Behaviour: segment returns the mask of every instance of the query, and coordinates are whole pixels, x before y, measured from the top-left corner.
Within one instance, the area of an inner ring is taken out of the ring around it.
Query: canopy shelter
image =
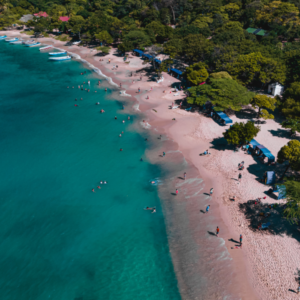
[[[224,125],[229,124],[234,122],[223,112],[216,112],[215,110],[215,115],[216,119],[220,120]]]
[[[264,158],[268,158],[268,162],[270,163],[275,161],[275,158],[269,150],[263,145],[258,145],[255,147],[255,151],[256,150],[258,155],[262,157],[264,160]]]
[[[181,76],[183,73],[183,72],[177,69],[173,68],[172,69],[171,67],[170,72],[176,73],[174,74],[178,76],[177,77],[178,79],[180,75]]]
[[[133,52],[137,52],[136,53],[140,55],[138,56],[141,56],[145,53],[143,51],[136,49],[134,49]]]
[[[284,185],[279,185],[275,184],[273,187],[273,193],[278,193],[277,198],[278,200],[283,199],[287,198],[286,197],[286,186]]]
[[[155,58],[154,61],[159,64],[161,64],[163,62],[159,59]]]
[[[260,144],[254,139],[253,138],[250,142],[250,143],[253,147],[254,148]]]
[[[268,171],[267,173],[266,171],[265,184],[270,185],[275,183],[276,175],[275,177],[275,172],[273,171]]]
[[[154,57],[148,54],[144,54],[146,53],[142,54],[142,56],[148,58],[150,60],[154,59],[152,58]]]

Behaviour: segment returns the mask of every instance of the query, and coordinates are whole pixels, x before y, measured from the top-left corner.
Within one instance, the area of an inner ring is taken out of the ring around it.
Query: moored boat
[[[71,56],[62,56],[60,57],[49,57],[49,60],[56,61],[58,61],[71,60]]]
[[[22,40],[17,40],[19,41],[8,42],[11,44],[22,44]]]
[[[49,49],[53,48],[53,45],[47,45],[43,47],[42,47],[39,49],[40,51]]]
[[[37,43],[27,44],[24,46],[31,47],[37,46],[42,44],[39,42],[35,42]]]
[[[8,37],[5,35],[1,36],[0,35],[0,40],[3,40]]]
[[[10,39],[5,39],[6,42],[11,42],[20,40],[17,38],[8,38]]]
[[[49,55],[51,56],[55,56],[67,54],[67,51],[63,51],[65,52],[50,52]]]
[[[35,43],[37,42],[34,40],[26,40],[22,42],[24,45]]]

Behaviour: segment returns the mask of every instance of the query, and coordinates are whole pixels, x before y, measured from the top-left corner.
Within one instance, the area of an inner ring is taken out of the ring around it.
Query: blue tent
[[[275,172],[273,171],[268,171],[267,174],[265,181],[265,184],[274,184],[275,182],[276,177],[275,176]]]
[[[278,193],[277,199],[279,200],[281,199],[285,199],[286,197],[286,186],[284,185],[274,185],[273,189],[273,193]]]
[[[162,61],[156,58],[153,60],[159,64],[163,63],[162,62]]]
[[[144,54],[141,56],[143,56],[149,59],[150,60],[154,59],[152,58],[154,57],[148,54]]]
[[[253,147],[254,148],[260,144],[254,139],[253,138],[250,142],[250,143]]]
[[[175,72],[176,74],[181,75],[183,74],[183,72],[177,69],[173,68],[171,68],[171,71]]]
[[[222,112],[214,112],[226,123],[224,124],[229,124],[234,122],[224,113]]]
[[[261,152],[265,155],[264,156],[268,158],[268,162],[272,162],[275,161],[275,158],[272,154],[267,148],[263,148],[262,150],[261,148]]]
[[[145,53],[143,51],[136,49],[132,50],[140,55],[138,56],[141,56]]]

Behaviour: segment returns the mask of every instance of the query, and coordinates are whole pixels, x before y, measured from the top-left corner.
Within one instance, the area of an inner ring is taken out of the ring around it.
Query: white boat
[[[77,45],[81,43],[81,41],[76,41],[71,44],[73,45]]]
[[[27,44],[24,46],[31,47],[37,46],[42,44],[39,42],[35,42],[37,43]]]
[[[10,42],[10,44],[22,44],[22,40],[17,40],[19,41]]]
[[[0,40],[3,40],[8,37],[5,35],[1,36],[0,35]]]
[[[21,42],[25,45],[35,43],[37,42],[34,40],[29,40]]]
[[[49,57],[49,60],[56,61],[58,61],[71,60],[71,56],[62,56],[60,57]]]
[[[49,55],[51,56],[55,56],[67,54],[67,51],[63,51],[65,52],[50,52]]]
[[[53,45],[47,45],[39,49],[40,51],[49,49],[53,48]]]
[[[18,38],[13,38],[11,39],[10,37],[9,39],[5,39],[6,42],[11,42],[18,41]]]

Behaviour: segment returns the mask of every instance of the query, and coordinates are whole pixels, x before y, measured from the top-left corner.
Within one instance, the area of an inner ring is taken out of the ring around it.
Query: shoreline
[[[236,167],[241,160],[245,159],[247,165],[252,166],[253,158],[240,153],[233,154],[230,150],[219,151],[212,141],[219,138],[224,129],[209,118],[204,117],[200,114],[179,110],[167,109],[171,102],[184,98],[183,93],[176,97],[170,91],[170,85],[179,81],[164,72],[164,81],[160,83],[150,82],[128,82],[127,72],[144,68],[148,65],[142,65],[142,60],[138,57],[131,57],[128,65],[122,62],[122,57],[115,56],[112,52],[103,58],[104,62],[99,62],[99,57],[92,56],[96,53],[84,47],[72,46],[64,46],[62,42],[49,38],[38,39],[49,44],[54,43],[55,47],[64,49],[81,56],[81,61],[92,65],[99,69],[104,76],[112,78],[115,87],[122,82],[122,87],[132,100],[136,99],[135,107],[139,106],[139,110],[147,116],[147,122],[151,124],[151,130],[162,132],[174,143],[169,151],[179,151],[196,174],[192,176],[204,179],[204,193],[209,192],[210,187],[214,187],[214,194],[211,201],[213,221],[220,227],[220,239],[224,239],[224,244],[232,260],[231,266],[233,270],[232,278],[229,289],[234,299],[292,299],[294,295],[288,292],[289,288],[296,289],[296,285],[293,281],[298,259],[288,261],[282,257],[285,250],[292,256],[297,254],[298,245],[295,240],[287,236],[281,239],[281,236],[264,235],[252,232],[248,227],[249,222],[239,210],[238,204],[262,195],[264,188],[260,183],[254,182],[253,174],[243,174],[243,181],[240,186],[230,178],[237,174]],[[183,299],[202,299],[200,295],[195,296],[187,283],[187,279],[198,274],[186,274],[177,255],[182,249],[175,243],[174,238],[170,236],[170,246],[174,267]],[[179,239],[184,237],[188,230],[192,231],[195,244],[200,247],[202,240],[197,238],[202,229],[199,226],[199,210],[204,208],[203,199],[190,201],[185,198],[187,224]],[[244,236],[243,251],[236,251],[231,249],[233,244],[229,239],[237,239],[240,233]],[[173,218],[171,213],[166,212],[166,219],[173,224],[180,215],[175,213]],[[15,31],[3,32],[9,36],[20,35],[29,39],[29,36]],[[199,157],[199,153],[209,148],[212,153],[209,157]],[[178,179],[174,178],[170,185],[181,187]],[[233,203],[228,200],[233,194],[237,195],[237,203]],[[116,62],[120,68],[114,72],[109,69]],[[165,195],[166,191],[162,191],[162,207],[166,204]],[[196,269],[197,264],[192,262],[182,262],[190,264],[188,268]],[[221,294],[213,294],[211,299],[217,299]],[[268,197],[264,202],[277,203]],[[135,92],[140,86],[143,92],[139,94]],[[260,141],[269,142],[261,134]],[[144,92],[145,89],[154,88],[153,92]],[[112,58],[112,64],[107,64],[108,58]],[[269,121],[271,131],[275,125]],[[283,141],[274,151],[278,152]],[[150,99],[145,101],[146,95],[149,95]],[[234,121],[240,121],[235,116]],[[175,117],[177,121],[170,121]],[[169,223],[166,230],[170,230]],[[212,238],[208,234],[205,238]],[[193,197],[198,198],[200,193]],[[218,238],[214,237],[213,243]],[[201,257],[201,252],[196,254]],[[198,281],[191,284],[197,285]],[[167,93],[161,93],[165,89]],[[153,161],[158,159],[153,157]],[[272,262],[276,261],[277,265]]]
[[[91,51],[85,47],[73,46],[64,46],[65,42],[58,41],[52,38],[39,38],[38,40],[43,43],[53,45],[56,49],[66,50],[71,53],[74,58],[85,64],[97,74],[106,78],[109,84],[119,88],[119,83],[122,83],[122,88],[119,96],[124,97],[123,93],[126,93],[126,100],[130,99],[135,101],[133,107],[138,105],[138,112],[144,114],[147,119],[146,124],[151,124],[151,128],[142,124],[145,130],[149,129],[152,131],[165,132],[174,145],[166,148],[166,152],[171,151],[179,151],[183,159],[188,161],[189,169],[193,169],[194,176],[202,179],[205,185],[214,186],[214,196],[212,202],[217,208],[211,213],[216,219],[220,219],[218,223],[222,233],[220,237],[226,242],[230,236],[227,226],[223,221],[221,217],[219,204],[215,199],[219,197],[220,191],[212,175],[213,174],[204,174],[203,170],[198,168],[191,158],[188,149],[181,148],[179,141],[176,136],[172,132],[173,121],[163,119],[151,109],[157,108],[157,104],[150,101],[141,99],[143,94],[149,94],[150,100],[159,93],[156,88],[166,88],[168,91],[165,95],[170,105],[173,100],[173,93],[169,93],[171,83],[180,82],[164,72],[164,79],[161,83],[149,82],[135,82],[127,84],[126,74],[119,74],[108,69],[108,66],[112,66],[114,62],[118,58],[118,65],[124,65],[129,68],[128,73],[137,69],[146,67],[142,64],[142,60],[138,57],[131,57],[130,61],[134,60],[138,62],[133,66],[122,63],[122,57],[117,57],[112,54],[116,49],[112,49],[111,53],[104,58],[102,64],[97,64],[96,57],[91,56]],[[248,281],[242,281],[238,279],[237,273],[242,272],[244,276],[248,276],[244,264],[238,266],[233,258],[234,266],[225,264],[224,268],[233,274],[229,281],[224,282],[223,287],[220,283],[220,292],[213,292],[217,289],[213,285],[218,283],[205,284],[212,288],[206,297],[202,298],[204,291],[196,288],[199,284],[199,279],[195,283],[190,277],[191,275],[187,271],[191,270],[191,265],[184,271],[180,261],[184,255],[195,261],[195,255],[190,257],[185,255],[186,248],[182,254],[183,249],[179,249],[175,239],[170,238],[178,228],[173,224],[175,223],[170,212],[166,207],[166,197],[162,195],[162,205],[166,219],[166,224],[170,249],[175,272],[178,282],[180,292],[183,299],[215,299],[221,297],[229,297],[229,299],[256,299],[255,293],[251,288]],[[153,87],[153,91],[143,92],[137,95],[134,91],[142,84],[148,87]],[[190,206],[197,206],[196,219],[192,222],[196,223],[199,216],[199,210],[204,209],[204,204],[199,205],[196,198]],[[225,278],[227,273],[221,275],[222,269],[220,269],[218,276],[212,272],[212,280],[219,276],[217,282],[222,282],[222,277]],[[29,39],[28,35],[10,31],[11,32],[4,32],[10,36],[18,35]],[[204,277],[205,274],[195,273],[195,267],[201,267],[196,264],[192,268],[194,277]],[[189,212],[181,218],[189,222],[193,212]],[[185,235],[190,229],[187,223],[185,232],[180,236],[176,238],[185,240]],[[197,247],[199,246],[195,232],[191,238]],[[177,180],[172,180],[168,186],[173,186],[175,191]],[[179,96],[174,97],[175,101],[185,96],[182,91]],[[153,164],[158,162],[150,154],[150,160]],[[108,57],[112,60],[112,64],[107,64]],[[196,256],[200,256],[203,254],[196,251]],[[171,111],[176,116],[175,109]],[[164,192],[159,191],[159,194],[164,194]],[[181,209],[180,216],[184,213]],[[226,289],[226,285],[230,285],[230,287]],[[186,111],[186,115],[190,114]]]

